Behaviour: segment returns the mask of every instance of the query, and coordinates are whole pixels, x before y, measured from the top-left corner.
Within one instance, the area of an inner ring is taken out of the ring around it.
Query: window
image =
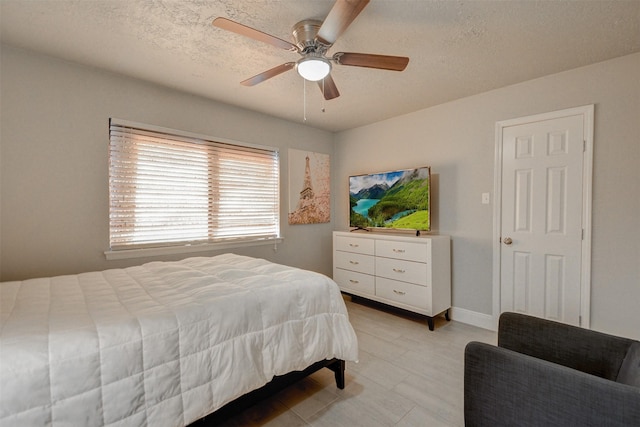
[[[216,140],[206,137],[112,119],[110,125],[109,168],[110,216],[110,251],[213,243],[259,241],[279,238],[279,159],[277,149]]]

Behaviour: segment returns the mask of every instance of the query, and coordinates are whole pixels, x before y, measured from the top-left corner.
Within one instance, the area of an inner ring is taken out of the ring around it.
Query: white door
[[[585,153],[587,149],[584,114],[557,115],[561,116],[501,126],[501,188],[499,244],[500,258],[500,312],[515,311],[580,326],[583,306],[583,270],[584,250],[590,246],[582,244],[585,227]]]

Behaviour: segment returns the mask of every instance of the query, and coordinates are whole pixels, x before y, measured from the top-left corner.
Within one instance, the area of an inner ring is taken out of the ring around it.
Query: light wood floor
[[[447,322],[443,317],[435,320],[435,331],[429,331],[425,318],[398,311],[359,299],[353,303],[349,297],[344,297],[348,312],[359,341],[359,363],[347,363],[346,386],[344,390],[337,389],[332,371],[323,369],[227,421],[224,426],[364,426],[368,427],[385,426],[463,426],[463,365],[464,347],[470,341],[481,341],[496,344],[497,333],[454,321]]]

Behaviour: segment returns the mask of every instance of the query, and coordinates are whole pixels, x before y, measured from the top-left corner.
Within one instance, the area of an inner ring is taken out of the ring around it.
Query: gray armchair
[[[465,425],[469,427],[480,426],[640,426],[640,342],[516,313],[503,313],[500,317],[497,346],[476,342],[469,343],[465,349],[464,406]]]

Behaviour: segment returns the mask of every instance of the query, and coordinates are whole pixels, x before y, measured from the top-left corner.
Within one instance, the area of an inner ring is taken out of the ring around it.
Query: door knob
[[[513,243],[511,238],[509,237],[507,237],[503,239],[504,244],[507,245],[511,245]]]

